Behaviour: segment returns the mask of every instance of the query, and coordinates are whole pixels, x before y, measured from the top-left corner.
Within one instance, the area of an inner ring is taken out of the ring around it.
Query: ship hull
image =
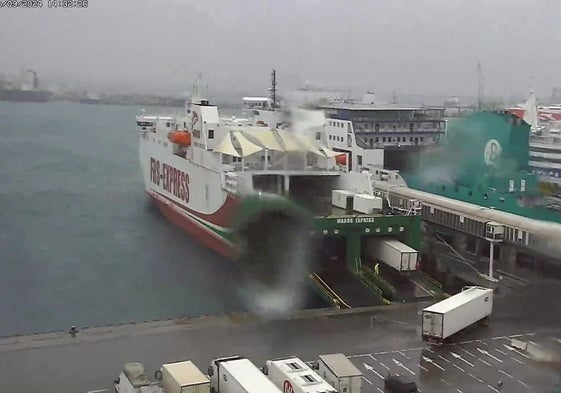
[[[33,102],[40,103],[47,102],[51,98],[52,94],[47,91],[31,91],[9,90],[0,90],[0,101],[19,102]]]
[[[147,191],[147,193],[160,212],[172,223],[183,230],[194,238],[204,246],[225,257],[232,257],[233,247],[231,242],[223,235],[216,231],[212,230],[208,223],[206,224],[195,218],[192,218],[188,211],[175,204],[156,192],[152,191]]]
[[[145,186],[145,191],[161,212],[167,219],[191,235],[201,243],[221,255],[231,257],[233,252],[232,233],[232,220],[237,208],[238,202],[237,198],[231,195],[222,188],[221,173],[192,163],[191,161],[173,154],[167,140],[156,141],[157,137],[147,131],[140,139],[139,157],[143,174]]]

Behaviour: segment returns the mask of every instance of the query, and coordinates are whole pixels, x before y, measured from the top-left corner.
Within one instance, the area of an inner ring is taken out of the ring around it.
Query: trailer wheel
[[[487,327],[489,325],[490,321],[488,317],[485,317],[483,320],[483,326]]]

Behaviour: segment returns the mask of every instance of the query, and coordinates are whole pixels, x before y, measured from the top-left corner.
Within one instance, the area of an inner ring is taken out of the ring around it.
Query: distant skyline
[[[477,96],[477,63],[481,61],[485,78],[485,96],[524,96],[531,86],[539,97],[549,97],[552,87],[561,86],[561,0],[346,0],[221,1],[157,0],[90,0],[87,9],[32,9],[1,9],[0,14],[0,73],[14,73],[21,67],[30,67],[37,71],[41,79],[65,88],[152,93],[178,93],[189,90],[193,80],[200,72],[211,91],[221,91],[225,94],[241,91],[256,94],[266,94],[271,68],[278,69],[280,91],[287,91],[309,82],[314,85],[350,91],[358,95],[369,89],[388,97],[393,90],[398,95]]]

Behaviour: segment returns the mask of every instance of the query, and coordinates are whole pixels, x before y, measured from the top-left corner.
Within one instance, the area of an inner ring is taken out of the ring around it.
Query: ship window
[[[327,139],[332,140],[332,135],[329,135],[329,138]]]
[[[412,123],[410,123],[409,127],[410,131],[413,131],[414,127],[414,124]]]
[[[397,142],[400,142],[401,141],[401,137],[397,137]]]
[[[362,157],[361,155],[357,155],[357,161],[358,165],[362,165]]]
[[[420,139],[421,143],[424,139],[424,137],[421,136]]]
[[[321,138],[321,132],[316,132],[316,140],[320,140]]]
[[[413,140],[413,137],[410,137],[410,142],[414,141]]]
[[[166,127],[168,127],[168,129],[171,125],[171,123],[170,122],[166,122]]]
[[[214,139],[214,130],[208,130],[208,139]]]
[[[186,122],[184,122],[184,128],[186,128]]]
[[[375,140],[375,142],[379,142],[379,137],[376,137]]]
[[[386,137],[383,137],[383,142],[386,142]]]
[[[378,132],[380,128],[380,124],[375,124],[375,131]]]

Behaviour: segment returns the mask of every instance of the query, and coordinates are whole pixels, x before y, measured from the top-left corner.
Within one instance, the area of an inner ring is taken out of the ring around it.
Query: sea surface
[[[0,336],[45,332],[66,329],[73,325],[81,327],[228,312],[245,309],[236,294],[238,273],[230,263],[197,243],[186,234],[171,224],[152,206],[145,193],[138,160],[135,115],[142,107],[54,103],[41,104],[0,102],[0,316]],[[309,305],[321,304],[317,298],[311,298]],[[155,108],[146,108],[148,112],[162,112]]]

